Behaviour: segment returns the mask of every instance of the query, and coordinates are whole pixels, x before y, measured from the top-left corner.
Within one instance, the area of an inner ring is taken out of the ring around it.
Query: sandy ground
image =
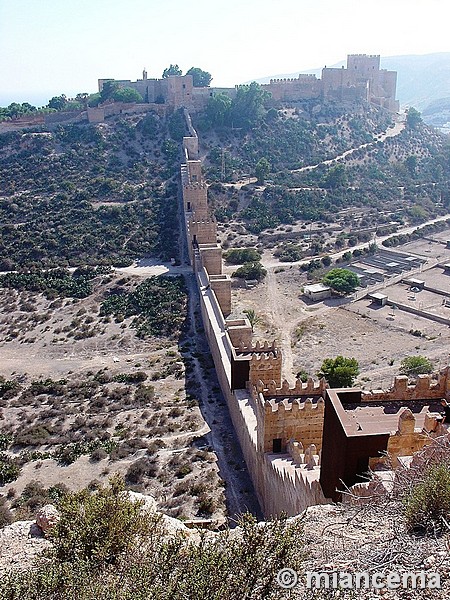
[[[95,289],[93,295],[81,300],[66,299],[51,301],[39,294],[0,289],[0,376],[18,381],[26,389],[33,381],[51,379],[55,380],[66,379],[69,384],[92,380],[93,374],[104,368],[111,378],[121,373],[143,371],[148,375],[145,384],[154,386],[156,400],[148,405],[128,407],[124,396],[117,408],[113,408],[109,400],[98,410],[88,399],[81,402],[60,398],[55,409],[52,398],[44,395],[35,397],[26,403],[14,398],[8,401],[0,398],[0,432],[40,427],[47,424],[61,426],[61,444],[66,433],[72,431],[74,419],[81,415],[95,431],[105,427],[119,444],[135,437],[150,445],[158,438],[163,446],[154,456],[159,466],[157,477],[143,480],[144,491],[153,494],[158,500],[162,509],[174,516],[198,517],[197,497],[189,492],[195,485],[213,498],[212,518],[222,522],[225,514],[224,486],[220,476],[217,456],[205,440],[211,429],[202,415],[194,374],[191,370],[190,341],[188,337],[183,348],[172,340],[155,338],[139,339],[130,325],[130,319],[120,322],[99,316],[99,305],[105,290],[126,278],[131,282],[140,282],[141,278],[164,273],[178,274],[186,269],[149,261],[141,261],[129,269],[118,270],[111,280]],[[93,461],[85,454],[67,467],[50,458],[25,462],[18,480],[0,488],[0,494],[5,494],[13,487],[17,498],[29,482],[38,480],[47,488],[61,481],[71,489],[79,489],[94,481],[105,483],[113,473],[125,474],[132,463],[147,456],[145,449],[134,449],[122,458]],[[200,349],[196,355],[207,378],[211,371],[206,352]],[[74,334],[83,327],[91,329],[92,336],[77,340]],[[33,446],[31,450],[54,451],[59,445]],[[189,467],[183,475],[174,475],[187,462]],[[125,386],[113,382],[109,387],[110,392]],[[209,389],[211,402],[218,395]]]
[[[394,376],[398,374],[401,361],[405,356],[421,354],[431,359],[436,370],[445,367],[449,361],[450,328],[428,319],[388,307],[378,308],[365,298],[353,303],[349,300],[330,299],[316,303],[307,303],[302,296],[301,289],[307,282],[306,275],[295,265],[274,268],[271,264],[266,279],[252,290],[237,286],[233,290],[234,316],[243,316],[243,309],[253,308],[261,319],[254,332],[259,339],[277,340],[283,352],[284,377],[292,382],[295,375],[303,368],[309,375],[315,375],[324,359],[341,354],[358,360],[360,367],[359,384],[367,389],[386,388],[390,386]],[[450,309],[443,305],[443,296],[426,291],[412,293],[407,285],[399,283],[393,286],[381,287],[380,291],[397,301],[450,318]],[[428,258],[430,263],[450,260],[450,250],[446,249],[445,242],[450,234],[448,230],[432,237],[437,241],[420,240],[394,249]],[[434,267],[413,276],[425,280],[427,284],[450,293],[450,278],[442,268]]]

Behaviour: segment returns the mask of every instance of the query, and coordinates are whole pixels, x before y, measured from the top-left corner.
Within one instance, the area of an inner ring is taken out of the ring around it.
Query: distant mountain
[[[432,101],[450,97],[450,52],[421,55],[410,55],[381,58],[382,68],[398,71],[397,96],[400,101],[401,105],[411,105],[421,110],[425,109]]]
[[[402,106],[413,106],[422,111],[426,110],[428,106],[436,101],[442,102],[446,98],[445,109],[450,108],[450,52],[421,55],[410,55],[386,57],[381,57],[381,67],[390,70],[394,70],[398,72],[397,87],[397,96]],[[285,78],[297,77],[299,73],[313,73],[320,77],[322,68],[317,68],[288,74],[282,74],[271,76],[258,80],[259,83],[267,83],[273,78]],[[344,60],[330,67],[339,68],[345,64]]]

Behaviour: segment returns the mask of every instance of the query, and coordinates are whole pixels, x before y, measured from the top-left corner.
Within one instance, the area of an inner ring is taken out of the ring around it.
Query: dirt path
[[[384,133],[374,137],[373,141],[362,144],[358,147],[349,149],[341,154],[331,159],[323,161],[314,165],[307,166],[289,171],[292,173],[299,173],[314,170],[323,165],[330,165],[337,162],[354,153],[362,149],[373,147],[378,142],[382,142],[389,138],[399,135],[403,130],[405,126],[405,121],[397,122],[393,128],[387,129]]]
[[[288,380],[292,385],[294,384],[293,371],[293,357],[291,343],[291,328],[286,325],[292,320],[285,314],[286,304],[281,299],[281,295],[278,289],[276,276],[273,270],[268,270],[266,281],[268,308],[273,326],[279,330],[279,344],[281,347],[283,358],[283,369],[282,378]]]
[[[200,411],[209,427],[209,432],[205,436],[217,455],[220,475],[226,483],[225,491],[228,513],[232,521],[236,519],[238,515],[248,511],[258,515],[261,514],[242,453],[233,426],[226,404],[221,394],[212,392],[212,390],[217,384],[206,376],[196,354],[202,352],[209,352],[207,341],[199,327],[201,319],[198,309],[199,304],[198,293],[194,274],[185,276],[189,295],[189,311],[190,325],[189,338],[195,341],[195,348],[192,354],[192,368],[199,390]]]

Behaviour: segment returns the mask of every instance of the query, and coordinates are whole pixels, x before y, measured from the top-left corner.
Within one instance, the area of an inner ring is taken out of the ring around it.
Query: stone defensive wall
[[[183,162],[181,166],[181,182],[185,229],[189,251],[189,256],[198,287],[203,324],[220,386],[227,403],[232,420],[262,511],[266,517],[284,512],[290,515],[297,515],[308,506],[326,502],[319,483],[319,455],[321,444],[320,430],[323,417],[323,382],[315,383],[311,380],[306,384],[299,383],[291,390],[286,382],[281,383],[282,355],[275,342],[252,342],[252,330],[248,319],[227,319],[231,312],[231,279],[222,272],[222,249],[217,243],[217,224],[207,208],[207,187],[202,176],[201,163],[198,159],[198,138],[186,110],[186,122],[190,135],[183,138]],[[305,415],[303,431],[300,424],[292,433],[300,439],[284,440],[284,452],[273,452],[273,445],[264,442],[265,431],[267,439],[276,430],[275,422],[282,428],[281,417],[288,419],[289,414],[298,413],[298,409]],[[290,409],[281,396],[289,397],[295,406]],[[273,420],[265,406],[272,406]],[[263,392],[270,395],[267,400],[260,397]],[[276,410],[275,396],[281,401]],[[299,405],[296,399],[306,397]]]
[[[404,376],[399,376],[395,377],[393,386],[387,390],[379,390],[363,391],[361,395],[362,402],[385,401],[410,401],[420,399],[435,399],[448,398],[450,393],[450,388],[449,367],[447,367],[439,373],[437,380],[431,378],[431,376],[426,374],[418,375],[415,385],[408,385],[408,377]]]
[[[35,127],[41,125],[45,124],[45,114],[33,115],[35,116],[29,115],[8,121],[4,121],[0,123],[0,133],[4,133],[12,131],[18,131],[27,128]]]

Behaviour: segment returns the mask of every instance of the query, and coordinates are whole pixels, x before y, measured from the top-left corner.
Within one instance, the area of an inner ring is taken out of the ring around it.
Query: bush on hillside
[[[265,268],[258,262],[250,262],[245,264],[232,273],[232,277],[242,278],[248,280],[256,280],[260,281],[266,276],[267,272]]]
[[[240,521],[240,533],[231,536],[227,530],[212,538],[206,538],[200,543],[188,542],[181,536],[164,537],[162,524],[157,518],[141,511],[141,504],[131,502],[123,492],[123,481],[116,477],[105,487],[92,494],[86,491],[68,494],[59,504],[61,519],[50,535],[54,544],[45,561],[25,572],[9,572],[0,581],[0,597],[27,600],[41,598],[86,600],[96,598],[107,600],[131,600],[137,598],[151,598],[155,600],[167,600],[175,598],[194,598],[198,600],[240,600],[279,599],[285,597],[285,591],[278,585],[276,577],[280,569],[287,567],[299,570],[305,555],[302,537],[302,525],[300,520],[288,521],[283,518],[268,522],[261,527],[251,515],[244,515]]]
[[[409,531],[423,533],[440,533],[444,531],[448,531],[450,520],[450,464],[449,461],[431,466],[420,483],[416,484],[404,500],[404,508],[407,527]]]
[[[238,264],[242,264],[250,262],[258,262],[261,258],[261,254],[254,248],[243,248],[241,249],[235,248],[227,251],[224,255],[226,262],[234,265]]]

